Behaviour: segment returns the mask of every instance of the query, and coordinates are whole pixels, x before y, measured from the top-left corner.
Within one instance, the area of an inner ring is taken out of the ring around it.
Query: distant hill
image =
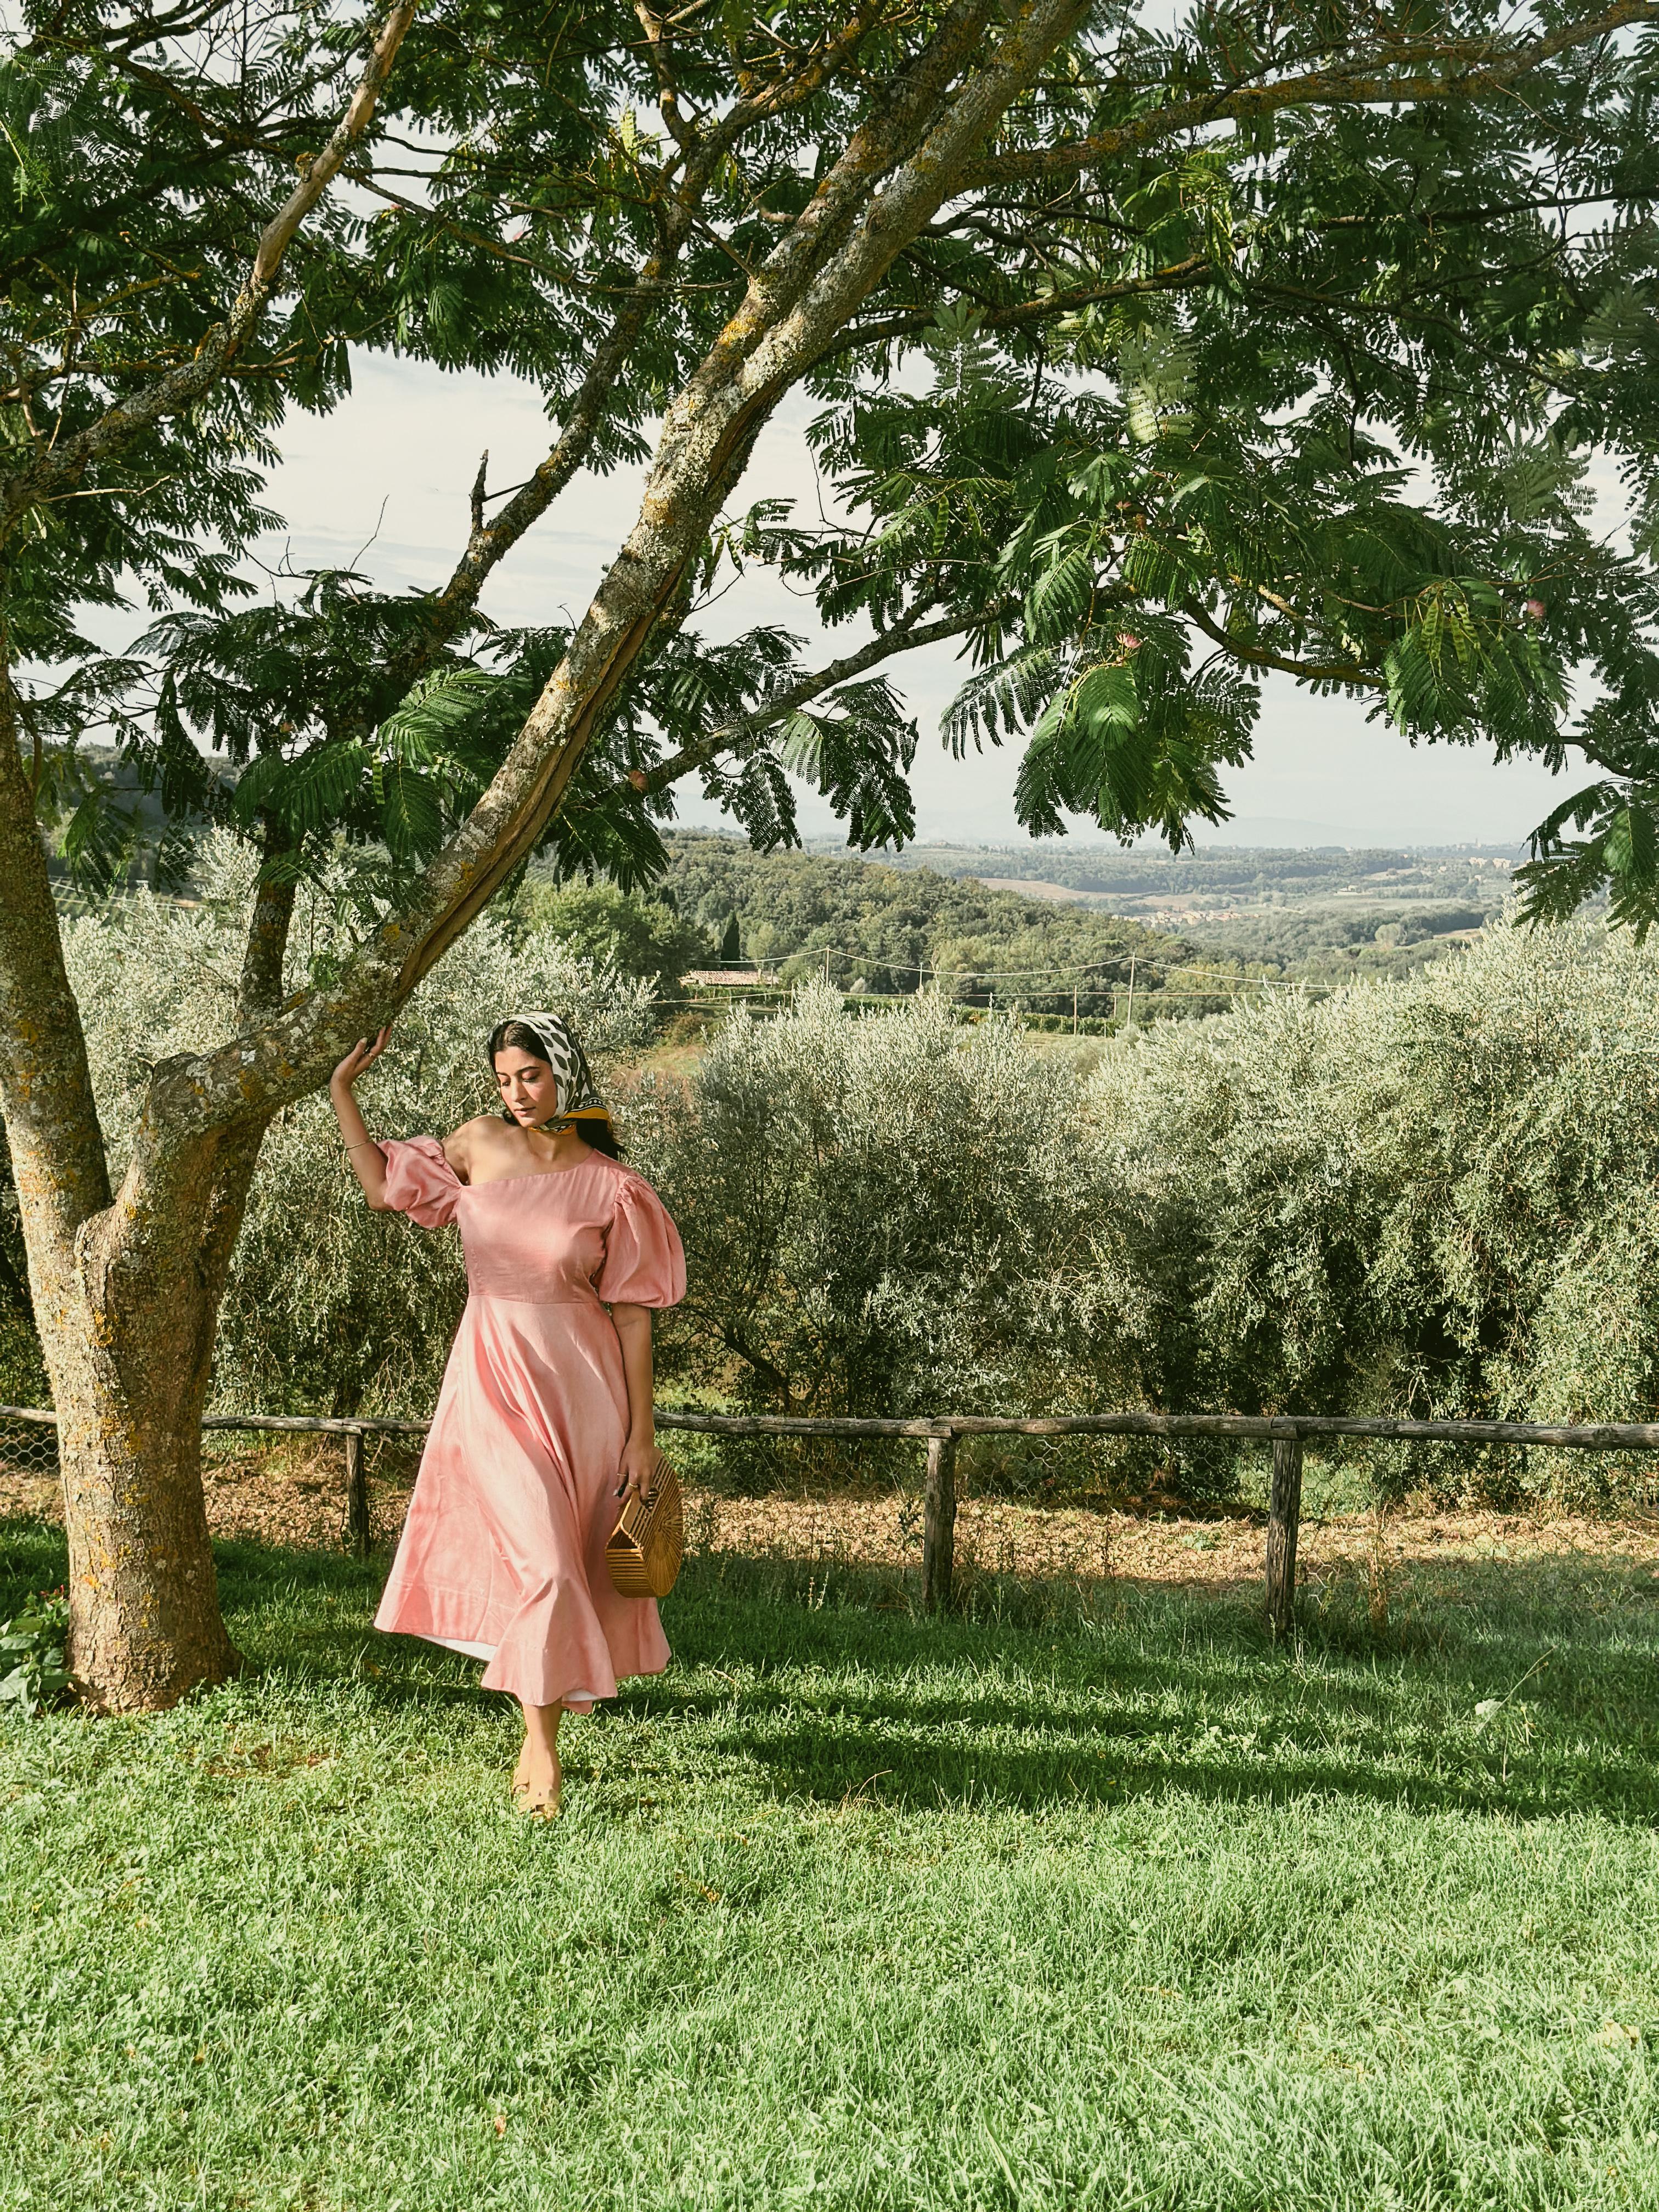
[[[1182,910],[1212,906],[1272,905],[1291,900],[1364,895],[1393,905],[1416,899],[1499,906],[1524,849],[1503,847],[1425,850],[1390,848],[1356,850],[1338,848],[1206,848],[1174,856],[1161,848],[1077,845],[1066,839],[1001,848],[920,845],[875,857],[885,865],[1002,884],[1046,887],[1044,895],[1085,898],[1124,912]]]
[[[684,831],[671,838],[671,866],[658,888],[683,916],[716,937],[736,915],[742,957],[778,971],[787,981],[820,971],[838,985],[881,994],[908,994],[925,981],[947,981],[960,998],[979,1003],[1020,1001],[1033,1011],[1069,1011],[1078,988],[1081,1011],[1110,1015],[1115,985],[1127,985],[1132,960],[1143,988],[1157,987],[1152,972],[1194,965],[1193,948],[1135,922],[1071,904],[1057,908],[1044,902],[926,869],[900,869],[854,858],[793,851],[759,856],[736,838]]]
[[[1310,981],[1338,981],[1358,975],[1399,975],[1449,951],[1504,911],[1524,848],[1209,848],[1182,854],[1056,842],[1011,848],[916,848],[887,863],[976,879],[1056,903],[1070,902],[1175,933],[1203,957]]]
[[[1502,905],[1508,871],[1469,868],[1443,878],[1404,855],[1255,854],[1227,886],[1206,877],[1201,855],[1195,881],[1181,879],[1192,863],[1107,852],[1054,855],[1073,879],[1018,875],[1003,864],[1031,855],[935,848],[867,860],[821,851],[757,854],[736,837],[683,830],[670,836],[671,862],[657,893],[714,940],[736,916],[741,957],[793,980],[818,971],[844,988],[898,995],[936,981],[970,1004],[1018,1005],[1030,1012],[1109,1018],[1126,1014],[1133,969],[1137,1018],[1216,1011],[1252,980],[1336,981],[1358,974],[1395,975],[1449,950]],[[1268,863],[1283,860],[1302,869],[1294,901]],[[1123,872],[1109,890],[1098,887],[1115,861]]]

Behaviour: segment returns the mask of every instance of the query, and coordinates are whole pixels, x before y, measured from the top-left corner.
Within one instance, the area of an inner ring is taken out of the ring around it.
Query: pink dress
[[[574,1168],[466,1186],[433,1138],[384,1143],[387,1202],[427,1229],[459,1224],[471,1294],[447,1364],[408,1515],[375,1622],[383,1630],[420,1637],[489,1661],[482,1683],[541,1706],[558,1702],[582,1710],[616,1693],[618,1677],[662,1672],[670,1655],[653,1600],[623,1597],[611,1585],[603,1554],[619,1509],[615,1494],[629,1421],[621,1346],[607,1304],[672,1305],[684,1295],[686,1269],[679,1236],[656,1193],[639,1174],[598,1152]]]

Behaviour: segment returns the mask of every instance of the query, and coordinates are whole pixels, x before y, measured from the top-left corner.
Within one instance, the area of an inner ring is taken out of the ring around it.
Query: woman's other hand
[[[362,1075],[382,1054],[389,1041],[391,1031],[389,1024],[381,1028],[373,1039],[361,1038],[337,1066],[331,1079],[331,1090],[342,1089],[349,1091]]]
[[[630,1440],[623,1453],[617,1495],[625,1504],[630,1497],[637,1496],[642,1502],[648,1492],[662,1462],[662,1455],[653,1442],[635,1443]]]

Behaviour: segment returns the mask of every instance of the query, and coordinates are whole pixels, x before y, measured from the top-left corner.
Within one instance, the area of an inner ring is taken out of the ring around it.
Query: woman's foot
[[[510,1788],[513,1802],[518,1810],[543,1818],[550,1818],[558,1812],[562,1784],[562,1772],[557,1750],[557,1733],[561,1708],[556,1705],[543,1708],[524,1707],[526,1731]]]
[[[512,1786],[512,1797],[515,1810],[544,1819],[553,1818],[559,1810],[562,1774],[556,1759],[550,1772],[526,1772],[516,1775]]]

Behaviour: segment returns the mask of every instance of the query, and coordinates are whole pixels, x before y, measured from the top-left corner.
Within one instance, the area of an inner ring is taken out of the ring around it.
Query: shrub
[[[685,1088],[647,1081],[629,1105],[642,1165],[657,1182],[686,1236],[691,1281],[687,1302],[664,1329],[665,1357],[681,1372],[723,1380],[741,1401],[775,1409],[906,1414],[1021,1403],[1071,1393],[1081,1350],[1074,1322],[1090,1277],[1088,1146],[1076,1079],[1065,1065],[1033,1056],[1016,1027],[998,1019],[964,1030],[931,994],[889,1014],[853,1017],[837,994],[811,984],[771,1020],[733,1012]]]
[[[419,1231],[400,1216],[370,1213],[343,1154],[325,1095],[315,1094],[278,1114],[265,1139],[223,1308],[216,1357],[214,1402],[223,1410],[422,1413],[429,1407],[465,1291],[458,1239]],[[381,1134],[443,1133],[495,1101],[483,1045],[492,1022],[515,1005],[563,1010],[583,1037],[599,1075],[648,1035],[650,985],[580,960],[542,932],[515,937],[487,916],[432,970],[398,1021],[391,1049],[359,1088],[369,1127]],[[121,904],[119,928],[95,918],[72,925],[65,941],[118,1175],[149,1067],[163,1054],[198,1047],[232,1031],[248,862],[228,840],[210,854],[201,904],[189,910],[142,892]],[[339,926],[334,902],[321,895],[302,897],[291,951],[295,969],[329,955]]]
[[[1141,1385],[1152,1400],[1172,1405],[1560,1420],[1652,1419],[1659,1326],[1652,1273],[1659,1151],[1659,961],[1626,937],[1589,925],[1551,931],[1488,930],[1468,954],[1392,986],[1353,987],[1318,1005],[1294,995],[1189,1030],[1163,1029],[1101,1060],[1090,1102],[1107,1136],[1115,1217],[1106,1293],[1137,1341]],[[1463,1449],[1393,1455],[1389,1480],[1596,1497],[1624,1476],[1596,1455],[1469,1454]]]

